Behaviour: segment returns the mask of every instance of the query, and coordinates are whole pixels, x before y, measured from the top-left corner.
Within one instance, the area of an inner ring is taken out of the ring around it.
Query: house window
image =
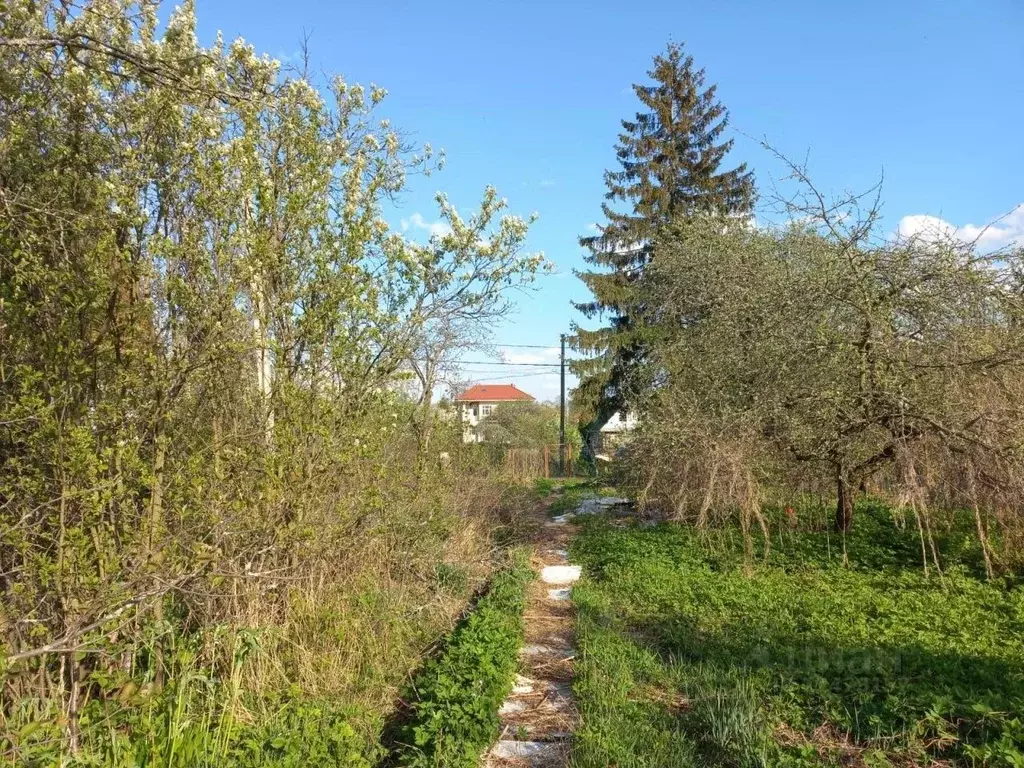
[[[491,415],[493,408],[493,404],[480,404],[480,414],[483,419]]]

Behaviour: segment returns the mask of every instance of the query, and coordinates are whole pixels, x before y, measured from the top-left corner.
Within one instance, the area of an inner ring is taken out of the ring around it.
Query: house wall
[[[504,401],[474,401],[460,403],[464,431],[463,438],[465,443],[482,442],[475,429],[484,418]]]
[[[634,429],[638,426],[638,419],[634,413],[628,413],[624,418],[621,412],[616,412],[601,430],[596,450],[597,454],[612,455],[616,449],[628,442]]]
[[[615,413],[604,426],[601,430],[602,433],[612,433],[633,431],[638,424],[638,420],[634,412],[628,412],[624,418],[622,415],[622,411]]]

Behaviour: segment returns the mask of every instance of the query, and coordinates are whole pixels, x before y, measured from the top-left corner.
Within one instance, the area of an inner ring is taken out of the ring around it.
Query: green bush
[[[480,339],[508,308],[506,296],[546,271],[543,258],[522,248],[530,222],[510,214],[494,187],[487,187],[475,211],[461,216],[439,195],[440,216],[451,221],[451,237],[426,246],[393,232],[385,214],[411,173],[437,168],[428,146],[415,147],[380,118],[385,90],[287,70],[243,41],[200,46],[192,0],[173,10],[150,0],[12,0],[0,15],[0,39],[49,40],[53,47],[0,45],[0,175],[4,199],[25,203],[0,209],[0,765],[223,767],[241,714],[256,735],[286,696],[335,743],[272,737],[268,761],[338,764],[350,738],[321,702],[352,707],[351,727],[370,740],[429,643],[449,629],[479,579],[496,524],[510,541],[517,516],[501,508],[504,481],[463,442],[461,422],[408,389],[404,360],[435,354],[439,313],[460,319],[457,339]],[[260,646],[242,662],[230,640],[246,631],[260,637]],[[102,41],[102,52],[78,61],[80,39]]]
[[[465,567],[458,564],[441,562],[434,565],[434,578],[437,588],[450,595],[457,596],[466,596],[469,588],[469,576]]]
[[[244,729],[237,739],[228,764],[234,768],[297,768],[314,765],[353,768],[371,768],[382,755],[375,744],[368,749],[366,737],[358,733],[352,724],[353,711],[330,701],[300,700],[285,702],[273,718],[258,726]]]
[[[523,638],[523,613],[526,586],[533,576],[524,551],[514,553],[512,564],[495,576],[489,589],[466,619],[453,630],[442,653],[428,664],[413,683],[411,715],[399,738],[396,764],[413,768],[442,767],[449,768],[470,768],[477,765],[482,751],[496,738],[499,728],[498,709],[511,689],[517,665],[517,653]]]

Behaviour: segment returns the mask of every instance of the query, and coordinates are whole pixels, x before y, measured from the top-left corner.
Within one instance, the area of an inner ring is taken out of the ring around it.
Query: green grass
[[[470,768],[477,765],[482,753],[499,734],[498,709],[512,687],[523,636],[523,614],[526,586],[533,576],[526,553],[518,550],[514,555],[511,565],[494,576],[489,589],[462,623],[453,631],[439,656],[427,664],[412,686],[410,717],[399,738],[395,764],[412,768]]]
[[[978,555],[958,527],[946,531],[941,542],[947,559],[944,583],[920,568],[920,547],[912,531],[897,531],[886,509],[870,505],[859,509],[854,533],[845,541],[849,565],[843,565],[842,542],[826,531],[776,534],[768,563],[744,564],[741,538],[731,529],[701,537],[691,528],[667,525],[652,529],[619,528],[602,519],[583,519],[583,531],[572,546],[572,558],[585,566],[586,578],[574,590],[578,619],[577,691],[582,717],[573,757],[577,768],[605,766],[791,766],[952,762],[968,765],[1024,766],[1024,588],[1008,582],[988,583],[979,577]]]

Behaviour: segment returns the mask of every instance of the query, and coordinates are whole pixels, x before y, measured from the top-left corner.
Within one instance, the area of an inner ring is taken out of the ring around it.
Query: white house
[[[455,399],[464,427],[464,443],[483,442],[483,436],[476,430],[477,425],[503,403],[512,402],[530,402],[535,401],[534,397],[519,389],[513,384],[476,384]]]
[[[616,449],[628,442],[632,432],[636,429],[638,422],[635,412],[626,412],[625,416],[621,411],[615,413],[601,429],[599,444],[596,451],[597,457],[610,460]]]

